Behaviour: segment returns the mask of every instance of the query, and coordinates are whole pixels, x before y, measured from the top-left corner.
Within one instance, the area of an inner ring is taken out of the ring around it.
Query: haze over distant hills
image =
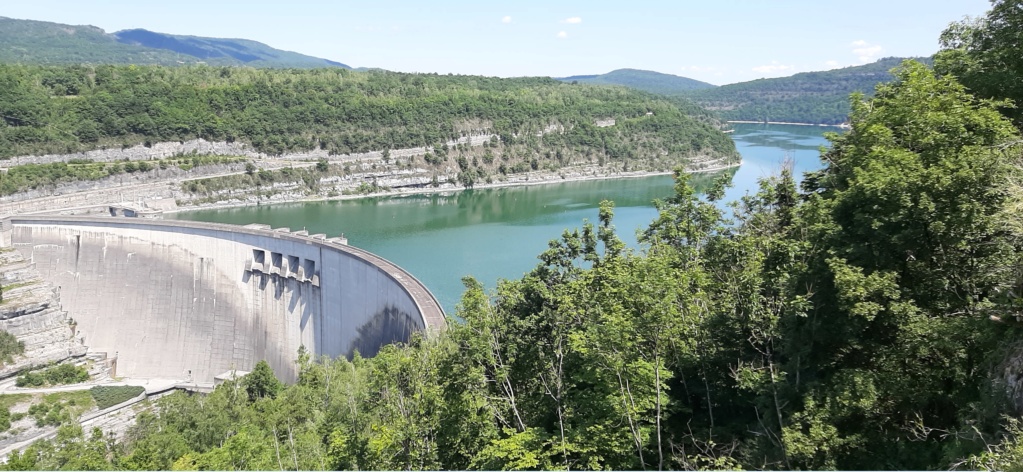
[[[126,44],[166,50],[195,57],[207,61],[237,61],[245,65],[257,67],[290,67],[301,68],[334,67],[351,68],[342,63],[277,49],[256,41],[241,39],[229,39],[176,35],[153,32],[143,29],[133,29],[113,33],[119,42]]]
[[[606,85],[618,85],[652,93],[688,99],[709,110],[717,112],[724,120],[788,122],[820,124],[840,124],[846,122],[850,111],[849,97],[854,91],[872,95],[875,86],[892,78],[890,71],[907,58],[883,58],[871,64],[824,71],[801,73],[786,77],[763,79],[718,86],[688,78],[645,70],[621,69],[600,75],[579,75],[557,79],[562,81]],[[930,65],[930,58],[913,58]]]
[[[689,78],[652,71],[632,69],[618,69],[605,74],[595,75],[578,75],[556,79],[567,82],[607,85],[620,85],[652,93],[667,95],[675,95],[695,90],[717,87],[715,85]]]
[[[177,35],[134,29],[110,33],[93,26],[82,26],[0,17],[0,63],[51,64],[142,64],[175,65],[200,64],[280,68],[350,67],[342,63],[273,48],[258,41]],[[892,79],[889,70],[901,63],[903,58],[886,58],[870,64],[827,71],[799,73],[788,77],[764,79],[719,86],[685,77],[645,70],[621,69],[598,75],[578,75],[556,79],[565,82],[601,85],[618,85],[651,93],[675,97],[678,103],[692,101],[719,114],[726,120],[761,121],[838,124],[846,121],[850,110],[848,100],[850,94],[857,91],[870,95],[877,83]]]
[[[906,58],[890,57],[869,64],[826,71],[800,73],[787,77],[763,79],[688,92],[684,95],[705,108],[718,112],[725,120],[790,122],[823,124],[839,124],[847,121],[850,110],[849,95],[855,91],[871,96],[877,83],[892,80],[890,70],[900,65]],[[930,65],[931,58],[912,58]]]
[[[0,17],[0,63],[62,64],[96,63],[119,64],[147,64],[170,65],[205,63],[213,65],[245,65],[255,67],[284,67],[305,68],[328,67],[349,67],[342,63],[273,48],[265,44],[250,40],[195,37],[158,33],[140,29],[126,30],[110,34],[97,27],[65,24]]]

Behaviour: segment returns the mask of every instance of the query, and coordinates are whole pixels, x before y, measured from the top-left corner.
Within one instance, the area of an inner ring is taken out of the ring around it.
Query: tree
[[[16,336],[6,331],[0,330],[0,362],[5,364],[10,363],[14,360],[14,356],[23,354],[25,350],[25,344],[23,341],[19,341]]]
[[[1002,111],[1019,126],[1023,125],[1023,57],[1020,53],[1020,46],[1023,42],[1023,3],[1019,0],[992,0],[992,7],[984,17],[968,19],[951,24],[940,36],[941,51],[935,56],[935,68],[939,73],[953,75],[980,98],[999,99],[1010,99],[1016,105],[1003,107]]]
[[[1001,296],[1015,284],[1020,255],[1013,244],[1019,239],[1003,225],[1010,183],[1018,171],[1002,144],[1019,140],[1015,129],[989,102],[979,102],[951,77],[938,77],[922,64],[909,61],[895,71],[895,82],[878,86],[873,100],[854,97],[851,132],[831,138],[833,145],[823,156],[827,167],[803,181],[807,202],[799,207],[796,220],[814,249],[805,258],[806,269],[794,274],[810,309],[780,321],[786,343],[782,363],[802,407],[784,413],[784,442],[795,467],[879,468],[884,467],[918,468],[941,460],[928,442],[941,443],[943,434],[973,424],[991,428],[992,413],[974,410],[970,405],[994,401],[983,383],[967,381],[988,362],[987,355],[997,351],[1001,330],[987,319],[1013,308]],[[965,452],[979,443],[958,438],[954,446]],[[870,450],[890,460],[875,462],[860,452]]]
[[[250,401],[254,401],[264,398],[275,398],[282,387],[280,382],[269,365],[265,360],[261,360],[256,365],[253,370],[242,379],[243,385],[248,395]]]

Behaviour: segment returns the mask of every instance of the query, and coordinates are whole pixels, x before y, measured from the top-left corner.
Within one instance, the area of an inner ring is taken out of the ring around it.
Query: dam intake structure
[[[443,330],[446,322],[440,304],[422,283],[393,263],[334,238],[259,225],[238,226],[223,224],[106,217],[14,216],[3,220],[3,244],[17,249],[58,290],[61,304],[75,327],[76,338],[92,352],[104,352],[117,359],[116,376],[129,378],[172,379],[211,385],[216,376],[233,370],[248,371],[260,360],[266,360],[282,380],[297,378],[296,356],[301,346],[314,356],[372,356],[385,344],[408,340],[413,332]]]

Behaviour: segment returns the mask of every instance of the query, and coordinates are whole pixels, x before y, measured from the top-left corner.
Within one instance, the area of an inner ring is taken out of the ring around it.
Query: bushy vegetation
[[[32,404],[29,408],[28,415],[34,419],[37,426],[56,426],[71,423],[79,417],[84,411],[88,410],[94,405],[88,391],[80,391],[78,392],[64,392],[45,395],[40,402]]]
[[[222,165],[244,161],[242,157],[197,155],[192,156],[143,161],[130,161],[103,163],[83,160],[45,164],[27,164],[10,167],[7,172],[0,174],[0,195],[8,195],[67,182],[82,181],[92,181],[122,174],[158,172],[173,166],[185,171],[199,166]]]
[[[71,364],[60,364],[37,371],[31,371],[19,375],[16,381],[16,386],[21,387],[39,387],[51,385],[61,385],[79,383],[89,380],[89,376],[88,371],[85,367]]]
[[[89,392],[95,401],[98,409],[102,410],[132,399],[138,396],[144,392],[146,388],[139,386],[106,386],[98,385],[91,388]]]
[[[7,364],[13,362],[15,356],[22,355],[25,350],[25,345],[23,341],[19,341],[14,335],[4,330],[0,330],[0,363]]]
[[[71,421],[71,415],[64,403],[44,403],[31,404],[28,412],[31,417],[35,419],[37,426],[56,426]]]

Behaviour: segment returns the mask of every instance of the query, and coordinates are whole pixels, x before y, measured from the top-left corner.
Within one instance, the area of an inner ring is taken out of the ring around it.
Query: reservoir
[[[202,210],[169,214],[167,218],[238,224],[259,223],[336,236],[343,232],[351,244],[392,261],[416,276],[434,293],[448,314],[452,314],[463,290],[460,278],[471,274],[492,290],[500,279],[517,279],[537,265],[537,256],[547,248],[548,241],[559,238],[563,231],[581,227],[586,220],[596,223],[598,202],[607,199],[615,201],[615,225],[619,234],[631,247],[637,247],[635,233],[648,225],[657,216],[652,201],[669,197],[674,190],[671,176],[599,180],[392,197],[371,197],[351,200],[272,205],[212,210]],[[785,161],[791,163],[797,175],[820,168],[819,148],[826,144],[825,131],[840,132],[838,128],[812,126],[735,124],[732,136],[743,159],[742,167],[731,169],[733,186],[726,192],[726,202],[757,191],[757,180],[777,173]],[[706,185],[716,174],[697,177],[696,186]]]

